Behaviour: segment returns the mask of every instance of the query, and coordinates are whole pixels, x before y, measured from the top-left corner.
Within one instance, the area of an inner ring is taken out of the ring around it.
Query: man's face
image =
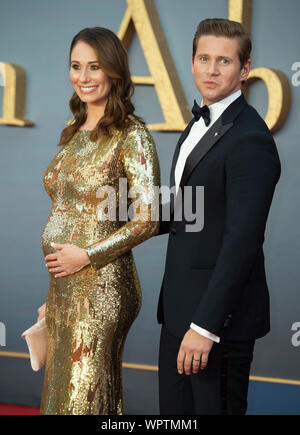
[[[203,99],[203,105],[210,105],[227,97],[236,91],[241,88],[241,82],[247,79],[250,69],[251,63],[250,58],[241,69],[238,53],[238,38],[231,38],[219,37],[211,35],[204,35],[199,38],[197,48],[194,59],[192,59],[192,72],[194,76],[194,80],[197,88],[202,95]]]

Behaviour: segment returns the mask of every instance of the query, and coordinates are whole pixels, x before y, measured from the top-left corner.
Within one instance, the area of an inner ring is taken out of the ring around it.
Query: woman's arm
[[[136,125],[129,132],[124,141],[121,157],[129,188],[129,192],[137,193],[137,204],[135,199],[132,204],[133,214],[130,221],[109,236],[86,247],[85,250],[89,258],[92,265],[97,268],[101,268],[129,250],[146,240],[157,233],[159,229],[159,205],[160,171],[159,162],[154,142],[151,135],[145,127],[141,125]]]

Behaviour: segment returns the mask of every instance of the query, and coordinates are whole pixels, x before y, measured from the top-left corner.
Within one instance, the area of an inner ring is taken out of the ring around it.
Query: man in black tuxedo
[[[264,336],[270,330],[269,313],[269,296],[265,273],[263,246],[265,227],[276,184],[280,176],[280,162],[273,138],[265,123],[253,107],[248,105],[241,92],[242,83],[247,79],[250,69],[251,41],[242,25],[232,21],[220,19],[206,19],[199,24],[193,42],[192,70],[196,86],[203,99],[201,109],[195,101],[193,109],[194,117],[181,136],[176,147],[171,170],[171,187],[176,186],[177,194],[171,205],[171,220],[161,220],[160,234],[169,233],[165,270],[158,306],[158,321],[162,324],[159,359],[160,414],[245,414],[247,407],[247,398],[249,375],[255,339]],[[197,186],[204,186],[204,224],[202,229],[194,231],[184,216],[185,189],[188,185],[192,192],[190,208],[197,211]],[[183,219],[177,221],[175,217],[178,211],[183,211]]]

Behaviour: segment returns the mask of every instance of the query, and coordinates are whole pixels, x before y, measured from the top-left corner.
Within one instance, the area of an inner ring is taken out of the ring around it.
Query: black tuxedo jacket
[[[182,338],[189,328],[191,322],[223,338],[230,340],[245,340],[263,337],[270,330],[269,295],[265,273],[263,246],[265,227],[276,184],[280,176],[280,161],[274,140],[267,126],[254,108],[248,105],[242,94],[224,112],[205,134],[187,158],[180,185],[183,193],[182,208],[184,204],[184,186],[191,186],[194,203],[196,186],[204,186],[204,228],[197,232],[187,232],[185,226],[192,223],[184,220],[180,221],[174,220],[174,205],[171,204],[171,220],[160,222],[160,234],[169,233],[165,270],[158,306],[158,323],[164,322],[171,333]],[[171,169],[170,186],[174,186],[174,172],[181,145],[187,136],[194,122],[192,119],[179,139],[175,152]]]

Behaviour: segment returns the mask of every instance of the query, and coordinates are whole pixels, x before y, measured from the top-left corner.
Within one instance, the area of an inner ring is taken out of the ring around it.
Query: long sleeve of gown
[[[159,162],[154,141],[148,130],[143,125],[135,123],[134,127],[131,127],[121,146],[120,157],[128,184],[127,187],[129,194],[132,198],[131,203],[128,204],[132,210],[132,214],[129,221],[107,237],[88,246],[85,249],[92,265],[97,268],[100,268],[111,262],[124,253],[152,236],[156,235],[159,229],[159,219],[157,211],[159,198],[160,178],[160,171]],[[120,200],[125,198],[117,195]]]

